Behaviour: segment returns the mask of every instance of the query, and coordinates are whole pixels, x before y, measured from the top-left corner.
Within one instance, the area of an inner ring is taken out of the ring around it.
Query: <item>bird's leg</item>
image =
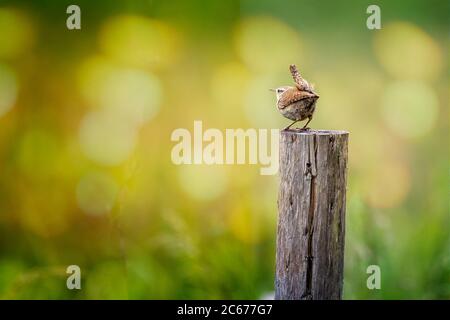
[[[309,118],[308,116],[308,121],[307,122],[302,128],[302,130],[307,130],[310,128],[307,128],[307,126],[312,119],[312,116],[310,116]]]
[[[295,120],[297,121],[292,122],[290,125],[283,129],[284,130],[288,130],[291,126],[299,121],[300,120]]]

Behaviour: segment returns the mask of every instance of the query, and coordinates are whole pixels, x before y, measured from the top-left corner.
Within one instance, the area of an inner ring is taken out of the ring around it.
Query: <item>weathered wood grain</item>
[[[348,146],[348,132],[340,131],[317,131],[283,130],[280,135],[280,184],[278,202],[278,220],[275,295],[275,299],[342,299],[346,196],[346,185]]]

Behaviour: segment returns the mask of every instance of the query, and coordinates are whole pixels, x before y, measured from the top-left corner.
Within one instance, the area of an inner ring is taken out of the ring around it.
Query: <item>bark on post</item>
[[[348,132],[313,130],[306,131],[292,130],[283,130],[280,135],[280,185],[278,201],[278,222],[276,264],[275,299],[342,299],[346,196],[346,185],[348,146]]]

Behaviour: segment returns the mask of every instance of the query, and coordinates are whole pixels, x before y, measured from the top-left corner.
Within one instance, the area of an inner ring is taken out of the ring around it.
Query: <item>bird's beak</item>
[[[271,88],[268,90],[275,92],[277,90],[275,89]]]

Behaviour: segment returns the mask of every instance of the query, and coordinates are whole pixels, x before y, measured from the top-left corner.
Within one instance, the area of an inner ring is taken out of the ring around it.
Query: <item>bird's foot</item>
[[[312,129],[309,127],[304,127],[299,130],[301,131],[308,131]]]

